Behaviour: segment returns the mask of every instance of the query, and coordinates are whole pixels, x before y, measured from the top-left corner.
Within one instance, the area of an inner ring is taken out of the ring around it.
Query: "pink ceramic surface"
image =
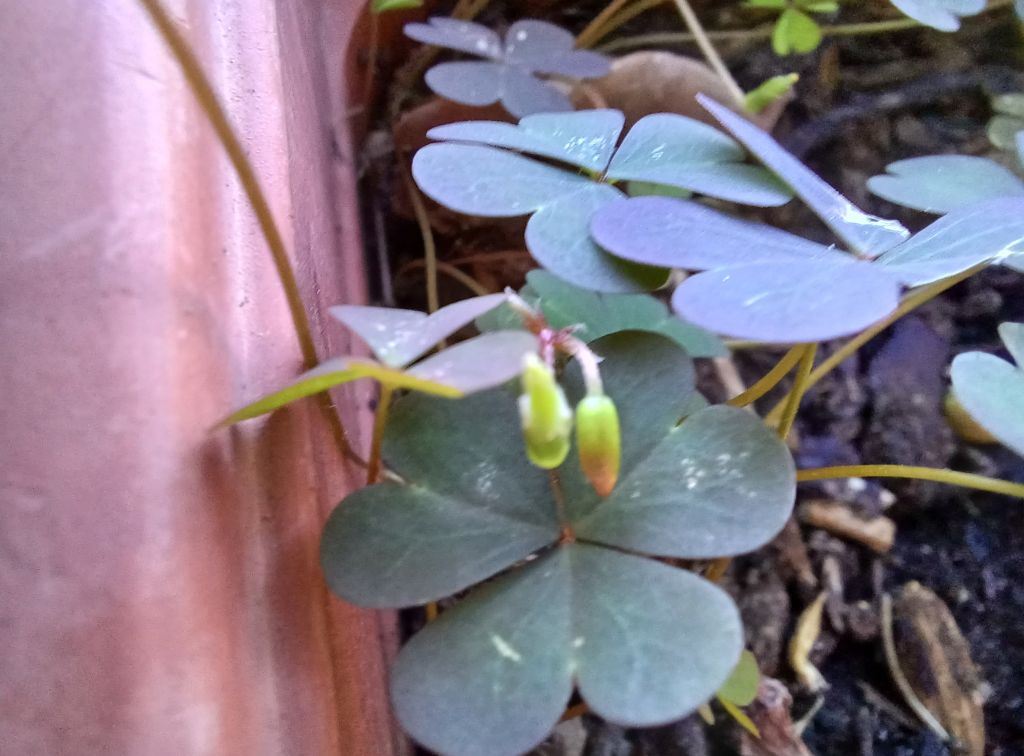
[[[394,754],[406,748],[390,721],[385,692],[386,659],[392,650],[392,618],[348,607],[327,595],[318,566],[318,532],[330,508],[360,480],[340,459],[311,401],[229,431],[207,432],[222,414],[297,374],[301,362],[286,304],[262,237],[227,160],[166,47],[135,0],[12,0],[0,10],[0,434],[0,749],[8,754]],[[350,72],[349,37],[358,9],[354,0],[164,0],[200,56],[249,152],[292,253],[322,355],[351,348],[341,327],[323,317],[327,305],[365,300],[345,84]],[[339,390],[334,398],[357,444],[364,443],[370,386]]]

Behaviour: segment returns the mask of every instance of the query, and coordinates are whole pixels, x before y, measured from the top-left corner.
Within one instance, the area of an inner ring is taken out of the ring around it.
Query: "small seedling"
[[[799,80],[799,75],[794,73],[772,77],[745,94],[744,101],[745,110],[750,114],[757,115],[790,92]]]
[[[436,17],[425,23],[406,24],[405,34],[418,41],[475,55],[486,60],[441,63],[431,68],[425,78],[427,85],[438,95],[464,104],[482,106],[500,102],[513,116],[522,117],[535,113],[570,111],[573,105],[566,95],[537,76],[554,75],[579,79],[599,77],[608,74],[610,63],[605,56],[589,51],[576,49],[572,34],[550,23],[534,20],[522,20],[512,24],[502,41],[494,31],[473,22]]]
[[[730,676],[717,692],[715,697],[724,710],[741,726],[753,736],[760,738],[760,733],[757,727],[741,709],[752,703],[756,697],[761,677],[755,656],[748,650],[744,650]],[[698,711],[707,724],[714,724],[715,720],[710,705],[705,704]]]
[[[822,37],[821,27],[810,14],[826,14],[838,12],[839,3],[834,0],[746,0],[746,7],[768,9],[780,11],[772,33],[772,46],[777,55],[784,56],[793,53],[807,53],[816,49],[820,44]]]
[[[568,281],[593,290],[616,293],[647,291],[663,285],[667,271],[620,260],[605,253],[591,241],[588,228],[596,210],[626,195],[612,184],[625,181],[646,181],[741,203],[764,206],[780,205],[791,197],[787,188],[763,168],[744,164],[744,150],[723,133],[698,121],[678,115],[657,114],[641,118],[618,145],[624,122],[623,113],[613,110],[591,110],[572,113],[528,116],[517,125],[482,121],[456,123],[432,129],[427,135],[444,143],[428,145],[415,154],[412,170],[419,187],[430,197],[455,211],[485,217],[512,217],[530,214],[525,241],[533,257],[551,272]],[[533,155],[563,164],[561,168],[526,156]]]

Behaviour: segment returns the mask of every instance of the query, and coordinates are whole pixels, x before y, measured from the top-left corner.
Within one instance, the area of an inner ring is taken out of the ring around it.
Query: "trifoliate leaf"
[[[427,23],[406,24],[406,35],[421,42],[440,46],[483,57],[486,61],[461,61],[438,64],[426,72],[425,81],[434,92],[449,99],[469,105],[483,105],[499,102],[513,115],[520,117],[532,114],[572,110],[572,104],[566,95],[534,75],[553,74],[577,78],[603,77],[611,65],[607,57],[591,51],[575,49],[573,34],[550,23],[534,20],[519,20],[509,28],[503,43],[490,29],[472,22],[434,17]]]
[[[568,701],[575,677],[581,695],[595,713],[610,721],[629,726],[650,726],[676,720],[701,704],[727,676],[741,650],[742,632],[736,607],[724,592],[694,574],[650,560],[586,544],[566,545],[476,591],[415,636],[401,652],[392,675],[392,694],[398,719],[413,737],[434,751],[457,756],[486,753],[490,756],[515,756],[540,743],[553,728]]]

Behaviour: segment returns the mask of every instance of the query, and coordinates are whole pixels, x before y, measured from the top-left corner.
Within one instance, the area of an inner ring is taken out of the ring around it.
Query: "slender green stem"
[[[818,347],[817,342],[803,346],[794,384],[785,401],[785,409],[778,425],[778,436],[783,439],[787,438],[793,426],[801,401],[809,386],[808,378],[811,372]]]
[[[968,278],[988,265],[986,261],[961,273],[911,291],[893,313],[851,339],[821,363],[809,376],[806,388],[811,388],[841,363],[854,354],[862,346],[898,320],[963,280]],[[769,425],[775,425],[780,419],[785,407],[785,400],[781,400],[764,418]]]
[[[872,22],[866,22],[830,25],[822,25],[821,28],[823,36],[854,36],[880,34],[906,30],[921,27],[921,23],[911,18],[905,17]]]
[[[380,476],[381,464],[381,453],[384,433],[391,406],[394,390],[390,385],[382,384],[375,414],[370,453],[367,468],[367,485],[376,483]]]
[[[719,76],[730,92],[736,104],[741,108],[745,108],[745,97],[743,91],[732,76],[698,19],[688,0],[673,0],[688,28],[709,64]]]
[[[707,580],[713,583],[718,583],[725,574],[732,561],[732,557],[722,557],[713,560],[708,566],[704,576]]]
[[[465,20],[468,20],[477,16],[484,10],[489,3],[490,0],[477,0],[474,2],[470,2],[464,14]]]
[[[804,350],[804,345],[798,345],[791,348],[770,371],[749,388],[726,402],[729,406],[740,407],[746,407],[761,398],[775,387],[790,371],[800,360]]]
[[[1010,496],[1024,499],[1024,484],[1017,483],[975,474],[935,468],[884,464],[877,465],[867,464],[806,469],[797,471],[797,481],[808,481],[854,477],[900,478],[926,480]]]
[[[373,98],[380,51],[380,14],[370,9],[369,36],[365,75],[363,82],[363,91],[362,98],[367,111],[367,122],[372,115]]]
[[[631,5],[625,8],[614,16],[606,25],[603,30],[602,38],[619,28],[636,17],[649,10],[665,4],[670,0],[638,0]]]
[[[597,50],[604,53],[611,53],[647,47],[659,47],[688,44],[696,41],[696,35],[689,32],[660,32],[622,37],[599,46]],[[708,39],[715,42],[722,42],[765,39],[772,37],[773,26],[765,26],[751,29],[734,29],[711,31],[704,32]]]
[[[580,367],[586,391],[588,396],[600,396],[604,393],[602,380],[599,367],[599,359],[584,341],[573,336],[567,336],[558,342],[559,349],[575,358]]]
[[[433,313],[439,308],[439,300],[437,278],[437,261],[436,246],[428,213],[418,188],[404,159],[400,159],[400,170],[408,193],[412,203],[414,213],[422,239],[424,251],[424,262],[426,274],[426,295],[428,312]]]
[[[561,486],[560,479],[556,470],[549,470],[548,475],[556,507],[556,512],[561,528],[561,534],[560,543],[565,544],[575,543],[576,538],[572,524],[567,512],[565,501],[564,492]]]
[[[480,284],[477,280],[454,266],[439,260],[435,262],[438,271],[457,281],[471,291],[477,296],[485,296],[489,294],[494,293]]]
[[[158,0],[138,0],[147,12],[176,59],[189,86],[214,130],[234,169],[251,206],[272,257],[289,309],[305,369],[313,369],[319,362],[310,325],[295,275],[283,239],[255,173],[210,83],[189,44]],[[362,464],[361,458],[352,449],[340,418],[332,405],[329,394],[325,392],[317,395],[318,405],[343,456]]]
[[[724,339],[723,342],[730,351],[760,349],[766,346],[772,346],[759,341],[750,340],[728,339]]]
[[[620,10],[630,2],[630,0],[612,0],[597,16],[596,15],[576,37],[576,47],[581,48],[587,48],[592,46],[607,34],[606,25],[616,14]]]
[[[565,711],[559,721],[562,722],[582,716],[590,712],[589,706],[585,703],[581,703],[568,707]]]
[[[494,292],[486,288],[475,279],[453,265],[438,259],[435,264],[439,274],[443,274],[453,279],[478,296],[488,295]],[[426,267],[426,262],[423,258],[410,261],[397,270],[394,276],[396,280],[413,270]]]

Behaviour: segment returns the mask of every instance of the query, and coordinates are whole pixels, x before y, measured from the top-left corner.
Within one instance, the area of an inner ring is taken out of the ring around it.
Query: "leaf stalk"
[[[745,111],[745,97],[744,93],[735,80],[708,36],[688,0],[673,0],[683,19],[692,34],[695,41],[710,65],[720,77],[731,95],[735,105],[739,108],[741,112]]]
[[[800,359],[794,384],[785,401],[785,408],[779,423],[777,431],[780,438],[785,440],[792,429],[802,399],[809,387],[809,379],[818,347],[817,342],[802,346]]]
[[[851,477],[888,478],[899,478],[925,480],[1024,499],[1024,484],[993,478],[987,476],[944,469],[890,464],[866,464],[810,468],[797,471],[797,480],[801,482]]]
[[[381,465],[381,454],[384,434],[395,388],[387,384],[382,384],[375,415],[371,443],[370,455],[367,465],[367,486],[376,483],[380,477]]]
[[[778,385],[800,360],[803,353],[803,345],[796,345],[787,351],[771,370],[749,388],[726,402],[728,405],[741,408],[748,406],[762,397]]]

